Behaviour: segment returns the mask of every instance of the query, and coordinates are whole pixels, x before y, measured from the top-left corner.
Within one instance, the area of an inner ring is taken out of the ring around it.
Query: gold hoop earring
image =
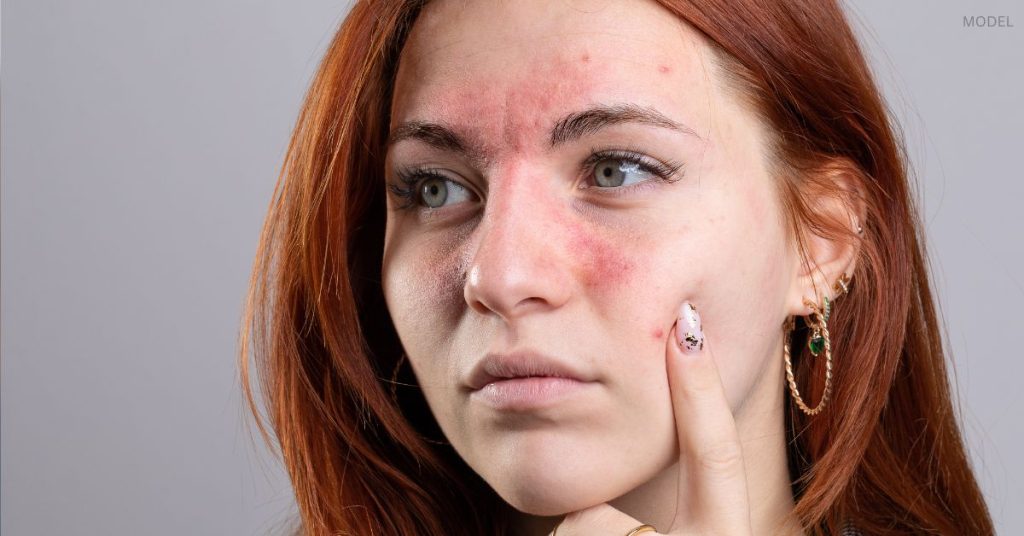
[[[827,325],[831,310],[831,303],[827,295],[823,297],[823,307],[819,308],[817,304],[805,298],[803,304],[812,310],[808,323],[812,329],[812,333],[808,338],[808,346],[812,356],[817,357],[823,350],[826,355],[826,365],[825,384],[821,399],[814,408],[809,408],[800,395],[797,387],[792,369],[790,345],[790,335],[795,325],[793,317],[789,317],[784,327],[784,355],[787,381],[793,398],[798,407],[805,413],[812,416],[821,412],[829,400],[832,388],[832,357],[830,336]],[[843,274],[836,283],[833,288],[837,298],[849,291],[850,276]]]

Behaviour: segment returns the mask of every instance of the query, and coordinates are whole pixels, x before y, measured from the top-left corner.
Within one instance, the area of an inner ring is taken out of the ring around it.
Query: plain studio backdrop
[[[318,61],[349,4],[341,1],[245,2],[238,0],[14,0],[2,2],[2,169],[2,477],[1,530],[4,535],[212,535],[275,534],[295,509],[286,475],[250,433],[236,375],[236,355],[241,309],[259,232],[300,101]],[[1024,460],[1018,455],[1024,442],[1024,362],[1020,342],[1024,288],[1024,183],[1019,162],[1023,148],[1024,5],[1011,1],[962,2],[857,0],[847,6],[890,105],[903,125],[917,180],[935,286],[946,325],[964,431],[978,476],[1001,534],[1024,534]],[[1003,16],[1008,26],[967,27],[964,17]]]

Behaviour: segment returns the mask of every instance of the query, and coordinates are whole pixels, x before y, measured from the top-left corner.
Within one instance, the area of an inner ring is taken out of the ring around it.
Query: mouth
[[[582,391],[587,387],[596,384],[567,378],[548,376],[534,376],[505,379],[489,383],[482,388],[471,393],[470,399],[480,402],[493,409],[504,412],[528,412],[550,407]]]
[[[496,410],[509,411],[526,411],[549,406],[594,384],[592,376],[582,371],[579,367],[535,351],[522,350],[505,354],[490,353],[474,367],[466,383],[471,390],[470,398],[479,401]]]

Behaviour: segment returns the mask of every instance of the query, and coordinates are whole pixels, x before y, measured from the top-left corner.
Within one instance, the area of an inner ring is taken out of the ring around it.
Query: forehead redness
[[[414,120],[448,123],[475,139],[489,155],[544,149],[552,124],[566,113],[582,110],[586,105],[626,103],[657,107],[662,112],[690,122],[690,126],[701,130],[699,112],[702,106],[689,96],[705,95],[706,73],[699,46],[693,31],[653,3],[613,2],[594,12],[576,9],[562,12],[567,2],[470,2],[456,6],[444,2],[428,5],[415,24],[400,60],[392,109],[392,128],[399,122]]]

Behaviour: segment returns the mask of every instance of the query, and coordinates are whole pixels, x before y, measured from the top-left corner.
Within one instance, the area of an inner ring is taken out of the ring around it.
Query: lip
[[[497,410],[508,411],[524,411],[549,406],[581,390],[592,382],[593,378],[578,367],[544,354],[530,350],[519,350],[508,354],[489,353],[474,367],[466,383],[472,391],[469,397]]]
[[[471,400],[476,400],[496,410],[507,412],[524,412],[549,407],[578,393],[591,384],[570,378],[547,376],[534,376],[505,379],[490,382],[481,389],[473,391],[470,395]]]
[[[581,382],[592,381],[589,377],[578,368],[565,362],[532,350],[519,350],[508,353],[489,353],[479,362],[474,366],[466,383],[474,391],[479,391],[488,384],[516,378],[545,377],[561,378]]]

